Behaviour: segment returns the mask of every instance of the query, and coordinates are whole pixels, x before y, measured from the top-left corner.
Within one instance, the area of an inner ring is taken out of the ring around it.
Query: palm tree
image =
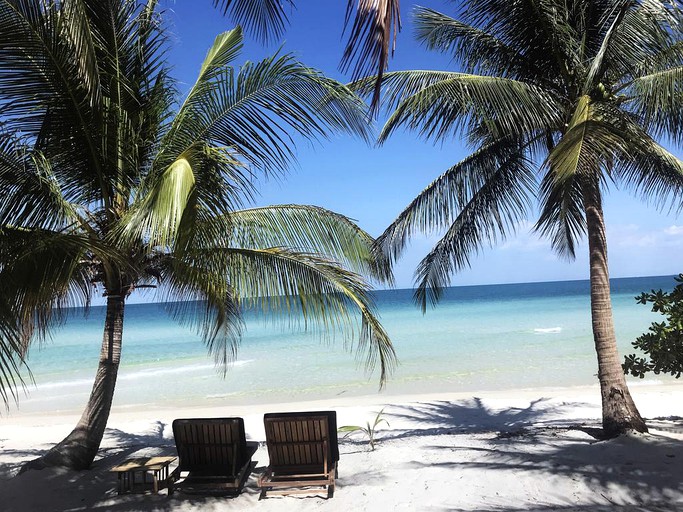
[[[292,314],[302,322],[324,331],[341,329],[348,342],[357,337],[359,354],[365,354],[369,367],[378,360],[382,384],[394,362],[393,346],[373,312],[367,279],[386,282],[392,279],[387,261],[371,256],[372,239],[347,218],[318,207],[290,205],[246,209],[255,191],[255,173],[282,173],[294,157],[293,133],[310,139],[341,131],[364,134],[367,123],[364,103],[347,88],[298,63],[289,55],[278,55],[235,69],[230,64],[238,55],[243,41],[240,28],[218,35],[201,66],[197,80],[180,105],[165,58],[166,42],[161,13],[153,0],[141,6],[133,0],[76,0],[50,1],[0,0],[0,237],[0,387],[5,401],[16,396],[28,349],[63,321],[65,306],[90,306],[94,292],[106,296],[106,316],[98,369],[88,404],[77,426],[61,443],[25,467],[65,466],[77,469],[89,468],[100,444],[110,411],[120,359],[126,300],[138,289],[155,286],[162,299],[178,300],[169,312],[198,329],[218,364],[225,369],[240,341],[243,309],[257,305],[268,311]]]
[[[401,28],[399,0],[348,0],[344,24],[344,32],[350,26],[349,37],[342,56],[340,66],[343,72],[351,71],[354,80],[373,73],[376,74],[372,105],[378,105],[381,79],[388,66],[389,57],[394,51],[397,35]],[[234,20],[256,35],[264,40],[281,37],[288,22],[287,7],[293,10],[296,6],[294,0],[213,0],[214,6],[220,8],[226,14],[230,14]]]
[[[598,362],[605,435],[614,436],[628,429],[647,430],[630,395],[619,360],[611,310],[605,226],[602,199],[609,186],[625,188],[663,205],[683,192],[683,163],[656,141],[663,138],[673,145],[683,142],[683,15],[671,2],[651,0],[467,0],[460,4],[455,18],[424,8],[416,10],[417,38],[429,48],[451,54],[462,71],[403,71],[386,74],[382,85],[383,100],[391,113],[380,134],[380,144],[399,128],[407,128],[440,143],[460,134],[473,149],[472,154],[447,170],[418,195],[377,240],[383,254],[397,258],[414,232],[441,232],[441,238],[416,269],[416,298],[424,310],[429,302],[435,304],[454,273],[469,266],[471,256],[489,244],[507,238],[531,212],[537,199],[541,210],[535,230],[551,239],[553,248],[562,256],[573,259],[577,240],[587,234],[589,252],[592,326]],[[356,84],[365,95],[374,88],[371,79]]]

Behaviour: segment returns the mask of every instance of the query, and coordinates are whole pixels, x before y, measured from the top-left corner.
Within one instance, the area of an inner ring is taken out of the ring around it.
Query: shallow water
[[[394,394],[571,386],[596,383],[596,364],[590,324],[588,281],[559,282],[459,287],[449,288],[440,304],[423,315],[413,302],[411,290],[377,291],[375,297],[381,319],[394,344],[400,363],[383,393]],[[344,349],[342,339],[324,341],[319,335],[265,323],[254,314],[247,314],[246,331],[234,361],[223,378],[198,336],[169,317],[163,304],[129,304],[126,309],[123,353],[114,407],[167,407],[174,404],[216,406],[263,402],[274,403],[377,393],[379,375],[365,372],[362,361]],[[85,319],[75,310],[67,322],[41,350],[33,349],[28,360],[36,382],[20,400],[18,410],[28,412],[76,412],[85,404],[96,368],[105,308],[97,307]],[[636,304],[633,296],[651,289],[670,289],[676,284],[671,276],[614,279],[612,283],[614,315],[621,354],[630,352],[630,343],[659,317],[646,306]],[[634,383],[650,384],[654,379]]]

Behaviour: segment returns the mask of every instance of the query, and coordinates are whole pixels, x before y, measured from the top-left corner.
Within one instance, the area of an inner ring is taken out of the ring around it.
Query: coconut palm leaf
[[[481,148],[446,171],[424,189],[399,215],[377,240],[375,245],[388,257],[394,260],[399,258],[411,237],[418,233],[431,234],[440,232],[449,228],[457,217],[460,211],[470,202],[472,198],[508,160],[519,158],[519,149],[515,150],[508,140],[502,140],[490,144]]]
[[[535,176],[530,163],[521,151],[512,151],[506,156],[489,164],[485,154],[478,155],[484,162],[478,162],[474,159],[465,160],[462,167],[456,165],[448,171],[457,187],[456,195],[462,196],[456,201],[457,209],[449,213],[454,219],[443,236],[419,264],[415,272],[415,300],[425,312],[428,304],[435,305],[441,297],[444,288],[449,286],[452,274],[469,266],[471,256],[476,254],[485,246],[507,238],[527,216],[535,185]],[[470,164],[481,174],[474,184],[468,180],[468,173],[456,174],[458,170],[475,171],[467,168]],[[435,189],[429,191],[426,197],[435,197]],[[428,208],[435,212],[436,201]],[[382,243],[388,230],[377,241]]]
[[[10,224],[16,226],[40,226],[45,229],[53,229],[63,227],[77,219],[74,208],[64,197],[63,192],[49,163],[41,153],[33,152],[15,137],[0,133],[0,196],[4,197],[0,205],[0,225]]]
[[[389,58],[395,48],[396,38],[401,27],[400,18],[400,0],[348,0],[343,32],[349,31],[349,37],[339,66],[346,72],[352,69],[352,79],[356,80],[367,75],[376,75],[372,105],[375,109],[378,105],[381,78],[388,66]],[[244,25],[246,29],[266,41],[281,37],[288,22],[286,10],[287,4],[293,9],[295,5],[294,0],[214,0],[214,6],[223,10],[224,14],[228,13],[240,24]]]
[[[0,233],[0,241],[3,249],[0,253],[1,264],[0,275],[4,298],[8,301],[22,331],[16,335],[26,344],[24,354],[32,338],[45,340],[52,328],[64,321],[64,310],[68,307],[89,307],[92,293],[92,274],[87,264],[88,254],[94,251],[100,254],[110,249],[102,244],[96,244],[86,237],[75,234],[50,232],[37,230],[15,229],[6,226]]]
[[[231,212],[228,221],[232,229],[232,235],[227,239],[230,245],[236,247],[285,247],[304,253],[321,255],[338,262],[345,268],[366,276],[370,276],[382,282],[391,282],[391,266],[388,260],[379,260],[372,254],[373,238],[346,217],[319,207],[303,205],[278,205]]]
[[[609,81],[616,81],[621,77],[636,77],[642,74],[641,70],[671,53],[676,42],[676,38],[672,37],[678,29],[674,27],[681,22],[676,20],[676,16],[669,12],[662,2],[633,2],[625,7],[622,6],[618,9],[626,9],[625,14],[614,31],[610,35],[609,41],[602,41],[607,49],[604,56],[609,60],[610,73],[615,75]]]
[[[552,180],[551,175],[547,175],[540,186],[540,199],[542,207],[540,216],[535,228],[541,235],[550,238],[552,247],[559,255],[568,259],[574,259],[577,240],[585,235],[585,216],[583,210],[584,204],[580,179],[576,175],[567,177],[560,184]]]
[[[157,179],[156,187],[142,197],[141,201],[131,209],[126,216],[121,219],[118,230],[115,235],[126,243],[132,243],[133,239],[147,238],[153,245],[170,246],[177,235],[181,220],[186,211],[196,205],[195,180],[191,152],[182,155],[166,169],[164,173]]]
[[[606,56],[612,42],[613,37],[626,16],[627,12],[633,5],[632,0],[621,0],[614,3],[611,10],[607,12],[602,25],[609,27],[606,31],[601,43],[600,47],[595,55],[591,60],[591,64],[588,70],[583,86],[583,92],[587,94],[602,80],[603,74],[607,68],[606,61]]]
[[[39,148],[47,152],[44,141],[48,139],[48,133],[65,144],[50,144],[50,158],[78,146],[78,161],[75,152],[71,152],[71,169],[78,169],[85,176],[84,181],[98,183],[97,134],[89,122],[91,103],[85,84],[97,84],[97,77],[91,77],[84,81],[74,78],[92,70],[86,66],[78,66],[83,61],[81,55],[88,55],[87,41],[81,38],[79,47],[54,44],[61,38],[69,19],[59,15],[56,4],[44,5],[37,2],[2,0],[0,4],[0,70],[0,104],[4,104],[5,129],[11,132],[20,132],[39,141]],[[78,137],[78,143],[70,139]],[[72,180],[78,176],[74,172]]]
[[[163,294],[164,301],[172,316],[183,325],[191,327],[200,334],[209,352],[214,357],[217,367],[224,375],[235,355],[244,329],[241,307],[235,290],[227,280],[224,267],[219,265],[226,262],[218,258],[201,254],[193,257],[186,253],[181,257],[169,256],[164,259],[163,280],[165,284]]]
[[[628,104],[628,108],[642,119],[643,128],[657,137],[665,135],[678,143],[683,140],[683,65],[679,65],[640,76],[633,80],[624,92],[631,99]]]
[[[621,144],[612,144],[616,148],[623,148],[620,153],[615,154],[616,163],[613,176],[615,181],[619,182],[647,201],[654,201],[661,209],[665,209],[667,205],[676,210],[680,207],[678,200],[683,191],[683,161],[655,141],[643,128],[622,112],[613,112],[614,117],[619,119],[619,123],[611,123],[604,128],[614,133],[613,137],[622,139]]]
[[[372,107],[377,108],[379,104],[382,77],[388,66],[389,58],[395,48],[397,34],[401,29],[400,16],[400,5],[399,0],[358,0],[355,17],[350,25],[355,0],[348,0],[345,22],[345,30],[350,26],[349,38],[341,62],[341,68],[345,73],[353,66],[352,80],[356,80],[364,76],[375,74],[375,83],[371,103]]]
[[[574,36],[575,31],[570,22],[572,15],[570,3],[541,0],[475,0],[463,3],[458,11],[462,20],[469,25],[476,26],[493,35],[520,54],[526,55],[529,60],[535,62],[538,69],[553,70],[566,75],[568,63],[576,64],[578,55]],[[589,26],[595,25],[592,19],[585,22]],[[473,54],[472,59],[476,58]]]
[[[25,354],[25,347],[17,333],[21,330],[17,324],[17,317],[11,306],[4,297],[0,297],[0,397],[7,408],[11,401],[19,401],[19,390],[25,387],[22,373],[30,374],[26,365]]]
[[[384,142],[397,128],[402,127],[416,130],[421,136],[438,141],[448,139],[462,131],[477,126],[488,126],[488,121],[493,121],[507,136],[524,135],[535,131],[548,129],[559,121],[557,100],[539,87],[514,80],[496,77],[449,72],[427,71],[388,72],[383,81],[383,93],[387,106],[395,109],[385,124],[379,136],[380,143]],[[352,86],[362,94],[366,92],[369,80],[358,82]],[[494,138],[503,134],[491,133]]]
[[[282,170],[293,158],[293,142],[286,130],[292,130],[308,137],[327,136],[331,131],[342,130],[367,135],[367,119],[362,102],[343,86],[298,63],[289,55],[266,59],[256,64],[247,63],[238,72],[220,63],[204,64],[212,73],[203,73],[191,93],[190,99],[182,107],[171,130],[163,143],[161,165],[166,165],[199,142],[210,141],[217,145],[229,148],[250,164],[265,170]],[[241,44],[241,35],[237,33],[216,41],[215,45]]]
[[[675,41],[661,49],[651,52],[638,63],[632,76],[640,77],[648,74],[666,70],[672,67],[678,67],[683,65],[683,42],[679,41]],[[631,82],[625,82],[619,86],[621,90],[629,86]]]
[[[63,12],[65,37],[69,40],[69,46],[80,49],[76,64],[78,72],[77,77],[83,84],[87,90],[87,94],[93,104],[98,101],[101,87],[95,47],[93,39],[93,33],[89,24],[89,19],[86,15],[86,6],[84,0],[73,0],[64,4]]]
[[[255,65],[247,64],[237,73],[226,67],[241,46],[241,33],[237,30],[219,36],[208,54],[196,83],[175,119],[171,129],[163,141],[158,166],[169,160],[167,168],[157,167],[142,184],[142,189],[148,192],[144,200],[139,202],[124,221],[126,233],[131,237],[150,236],[163,245],[174,239],[193,188],[203,208],[216,213],[241,206],[242,200],[251,198],[254,189],[247,164],[265,171],[274,169],[282,171],[294,157],[294,141],[291,136],[292,130],[308,138],[324,137],[334,131],[342,130],[367,134],[367,120],[363,103],[346,88],[299,64],[289,56],[267,59]]]
[[[592,122],[595,117],[590,97],[585,95],[580,97],[566,131],[559,142],[549,153],[545,164],[548,170],[541,186],[540,200],[542,205],[541,214],[535,230],[551,239],[553,249],[560,255],[570,259],[575,257],[576,239],[584,234],[585,219],[583,213],[583,198],[581,192],[582,179],[586,179],[586,173],[603,165],[600,159],[604,154],[600,149],[592,151],[592,145],[600,139],[596,135],[596,123]]]
[[[178,137],[177,132],[183,131],[184,123],[193,123],[192,114],[197,108],[201,108],[201,104],[205,94],[213,88],[213,83],[219,76],[239,54],[243,46],[243,40],[241,30],[238,26],[237,28],[223,33],[217,36],[212,46],[208,51],[200,69],[197,80],[188,93],[178,112],[174,118],[169,133],[165,136],[164,147],[158,154],[162,159],[162,165],[168,165],[162,158],[175,158],[195,143],[197,139],[185,141],[183,146],[175,146],[171,143]],[[189,116],[189,121],[184,120]],[[169,149],[164,148],[171,145]]]
[[[300,322],[304,328],[313,329],[320,334],[330,336],[343,335],[345,347],[351,347],[352,339],[357,339],[356,351],[359,357],[364,357],[369,371],[379,364],[380,386],[384,385],[395,364],[395,354],[388,336],[377,319],[371,297],[367,293],[367,284],[356,274],[345,270],[332,260],[283,248],[252,249],[238,248],[217,249],[204,252],[201,256],[227,272],[227,280],[239,294],[242,301],[265,312],[282,314],[283,322]],[[356,320],[359,313],[361,318],[360,323]]]
[[[286,7],[287,3],[293,10],[294,6],[293,0],[214,0],[213,5],[223,10],[224,14],[230,14],[239,25],[244,25],[246,28],[264,41],[280,38],[288,22]]]
[[[462,65],[462,70],[470,74],[495,74],[499,76],[515,76],[518,71],[536,67],[535,61],[531,61],[491,33],[460,21],[431,9],[418,7],[415,11],[414,20],[416,27],[415,38],[429,49],[451,54],[454,60]]]

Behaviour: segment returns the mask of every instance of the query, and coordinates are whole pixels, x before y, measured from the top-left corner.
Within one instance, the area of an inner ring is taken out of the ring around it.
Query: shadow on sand
[[[517,500],[514,506],[506,504],[503,496],[486,508],[468,507],[454,487],[453,499],[427,509],[436,511],[537,512],[552,510],[563,512],[660,512],[678,510],[682,499],[683,452],[681,442],[657,432],[683,434],[683,420],[679,418],[658,418],[648,422],[654,433],[648,436],[626,436],[612,441],[600,441],[586,433],[600,430],[594,421],[574,425],[560,419],[564,405],[544,399],[536,400],[523,407],[491,409],[479,398],[454,402],[438,401],[418,404],[387,406],[383,414],[390,423],[410,423],[411,429],[385,429],[380,432],[380,454],[369,453],[364,440],[359,438],[340,440],[342,451],[338,492],[330,505],[353,511],[353,503],[344,503],[344,488],[363,486],[363,494],[390,492],[393,484],[397,493],[414,477],[408,477],[400,484],[402,475],[422,475],[431,486],[431,469],[447,468],[445,486],[453,481],[477,492],[474,479],[483,474],[512,481],[521,474],[531,472],[540,483],[532,502],[522,506]],[[0,465],[0,493],[3,497],[3,510],[109,510],[113,511],[154,510],[242,510],[245,506],[270,510],[271,504],[258,504],[257,475],[265,469],[265,459],[255,468],[242,494],[236,498],[179,494],[169,498],[164,490],[160,495],[117,495],[117,480],[109,469],[130,456],[175,455],[175,447],[166,424],[153,423],[143,435],[107,428],[105,447],[90,471],[76,472],[53,469],[28,472],[18,477],[10,477],[22,462],[40,455],[41,451],[29,450],[12,453],[13,464]],[[544,483],[559,480],[595,490],[594,500],[577,503],[557,490],[543,488]],[[392,448],[403,446],[405,441],[413,446],[402,460],[391,460]],[[367,467],[363,462],[374,457],[388,458],[384,464]],[[302,510],[312,501],[301,500]],[[42,489],[26,496],[29,489]],[[256,456],[267,457],[261,449]]]
[[[447,468],[461,478],[469,472],[478,475],[509,475],[511,479],[523,472],[533,472],[539,475],[539,481],[563,481],[595,490],[595,502],[578,505],[558,502],[559,495],[540,506],[511,507],[500,505],[478,510],[485,512],[509,512],[557,510],[563,512],[599,512],[616,511],[631,512],[683,510],[683,443],[663,433],[683,436],[683,418],[673,417],[649,420],[650,435],[633,434],[605,441],[599,424],[593,420],[575,424],[557,418],[562,408],[578,404],[558,404],[545,399],[536,400],[523,407],[492,409],[477,397],[470,400],[452,402],[442,401],[385,407],[383,415],[390,423],[395,420],[416,420],[429,427],[398,431],[384,430],[378,434],[379,443],[390,443],[394,440],[431,436],[420,445],[421,454],[400,466],[403,471],[423,470],[436,467]],[[437,508],[429,510],[465,511],[473,508]],[[369,475],[365,482],[374,485],[378,475]],[[540,492],[536,501],[544,503],[544,495]],[[428,457],[428,452],[440,454],[434,459]],[[362,440],[353,440],[352,445],[364,444]],[[483,441],[472,443],[472,437]]]

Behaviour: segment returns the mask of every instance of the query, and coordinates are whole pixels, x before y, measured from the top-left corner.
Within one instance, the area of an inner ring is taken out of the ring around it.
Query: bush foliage
[[[643,355],[631,354],[626,356],[623,365],[625,373],[642,378],[649,372],[657,374],[669,374],[678,378],[683,374],[683,274],[679,274],[675,279],[678,284],[671,292],[657,291],[653,290],[649,293],[643,293],[635,298],[639,304],[652,304],[652,311],[663,314],[666,320],[659,322],[653,322],[646,333],[640,336],[632,343],[633,347],[640,351]]]

